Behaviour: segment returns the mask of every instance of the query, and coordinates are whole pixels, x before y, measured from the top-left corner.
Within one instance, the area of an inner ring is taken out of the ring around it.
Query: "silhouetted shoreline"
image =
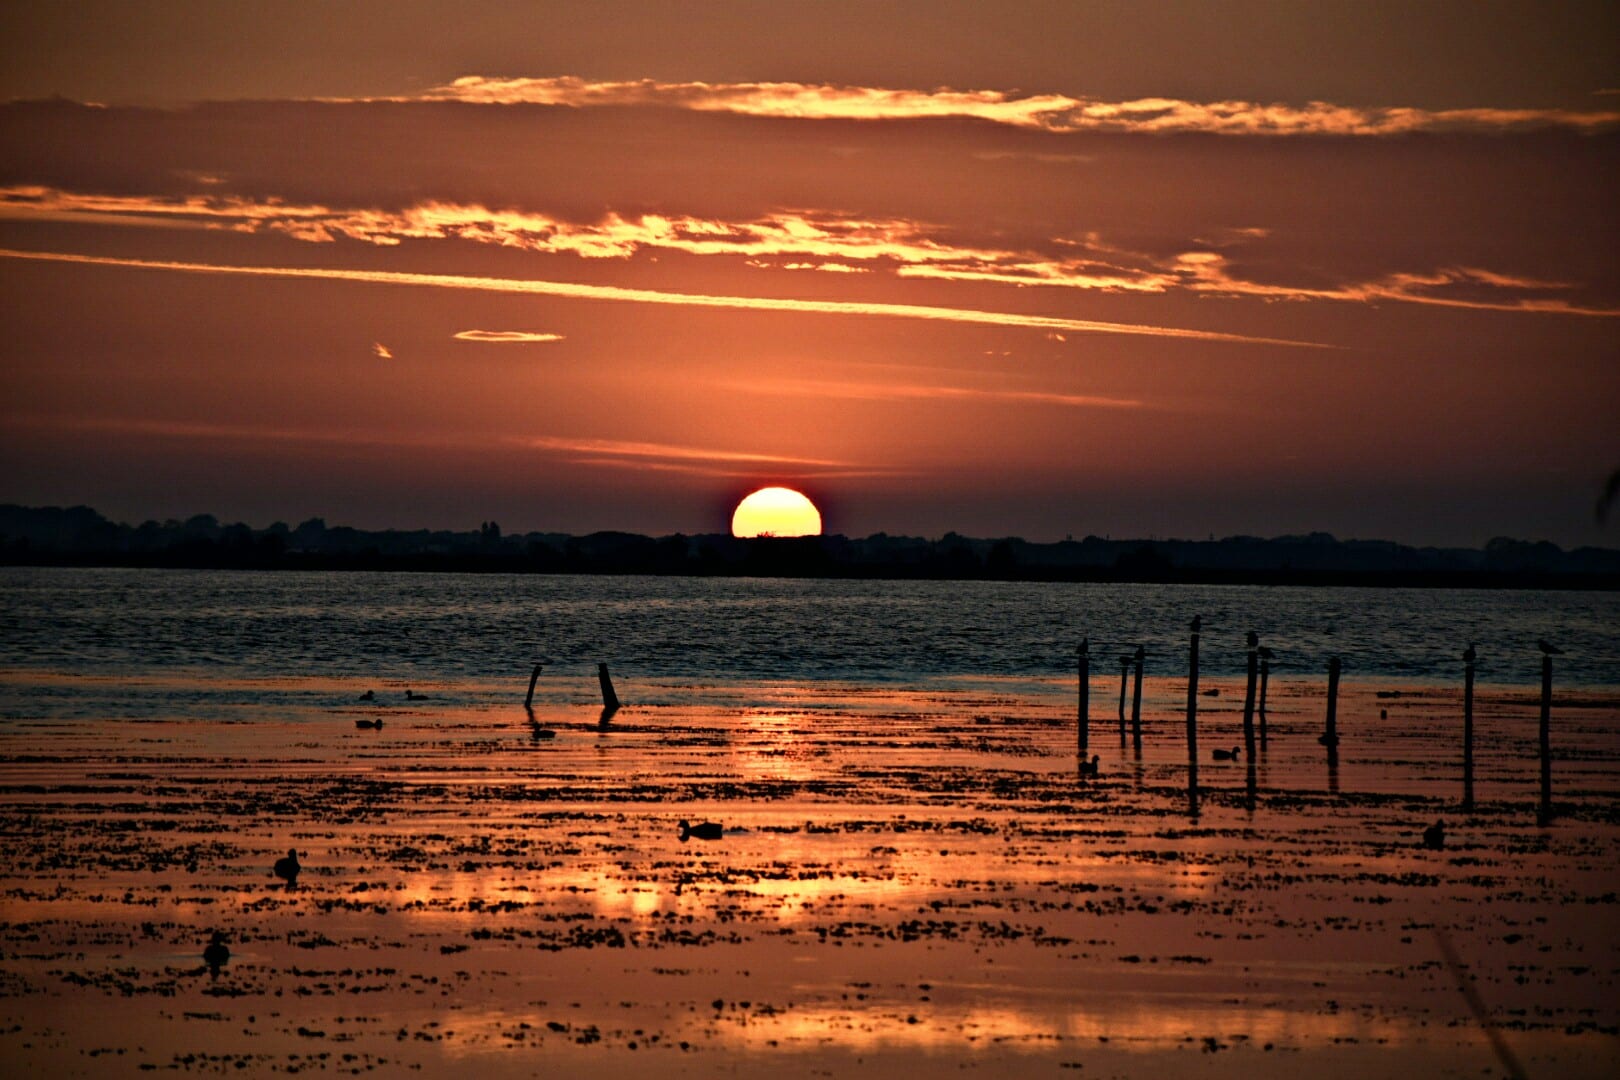
[[[474,530],[362,530],[311,519],[292,529],[280,522],[263,529],[219,522],[210,515],[131,526],[111,521],[88,507],[44,508],[0,505],[0,565],[226,569],[789,577],[874,579],[1129,582],[1255,585],[1620,589],[1620,550],[1586,547],[1565,551],[1554,544],[1497,538],[1481,549],[1416,547],[1384,541],[1340,540],[1322,533],[1266,539],[1242,536],[1213,540],[1115,540],[1096,537],[1034,544],[1017,538],[979,539],[948,533],[939,540],[888,535],[742,540],[724,534],[674,535],[656,538],[620,532],[504,534],[494,521]]]

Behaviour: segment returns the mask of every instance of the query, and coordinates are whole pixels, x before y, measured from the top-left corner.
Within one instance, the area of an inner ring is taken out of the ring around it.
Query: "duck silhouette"
[[[714,822],[703,822],[694,826],[684,819],[678,823],[679,839],[684,842],[693,837],[708,840],[720,839],[723,834],[723,826]]]
[[[1317,740],[1319,744],[1330,749],[1339,745],[1340,739],[1337,734],[1322,734]]]
[[[359,696],[359,700],[364,701],[371,701],[375,699],[375,691],[369,689]]]
[[[1214,749],[1212,752],[1214,760],[1225,761],[1233,761],[1238,760],[1241,755],[1241,748],[1234,746],[1231,750],[1219,749]]]
[[[1425,848],[1433,850],[1443,849],[1445,841],[1444,822],[1438,819],[1434,825],[1424,830],[1422,842]]]
[[[214,931],[209,945],[204,949],[203,959],[213,977],[217,978],[220,970],[228,961],[230,957],[230,951],[224,943],[225,938],[222,932]]]
[[[1088,761],[1082,758],[1079,763],[1079,772],[1082,777],[1095,777],[1100,775],[1100,757],[1095,755]]]
[[[287,856],[276,861],[273,868],[275,876],[284,880],[289,891],[296,886],[297,878],[302,868],[298,860],[296,849],[289,849]]]
[[[424,694],[415,693],[412,689],[407,688],[405,693],[407,700],[426,700],[428,696]]]
[[[381,718],[373,720],[365,719],[360,719],[355,721],[355,727],[358,729],[365,729],[380,730],[383,726],[383,722]]]

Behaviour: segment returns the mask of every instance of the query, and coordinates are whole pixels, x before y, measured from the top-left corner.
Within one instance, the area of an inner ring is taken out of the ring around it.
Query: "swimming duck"
[[[1094,777],[1100,775],[1100,757],[1095,755],[1088,761],[1081,759],[1079,763],[1079,771],[1081,776],[1087,776]]]
[[[1231,750],[1215,749],[1212,751],[1214,759],[1222,761],[1233,761],[1238,760],[1241,755],[1241,748],[1234,746]]]
[[[295,887],[298,876],[302,868],[298,861],[296,849],[289,849],[287,856],[276,861],[273,868],[274,875],[286,881],[289,888]]]
[[[684,842],[692,837],[709,840],[720,839],[723,834],[723,828],[719,823],[711,822],[703,822],[694,826],[684,819],[678,823],[679,839]]]
[[[219,970],[230,958],[230,951],[224,943],[225,939],[223,933],[214,930],[210,944],[203,951],[203,960],[213,974],[217,975]]]
[[[358,699],[362,701],[371,701],[375,699],[375,694],[374,690],[367,689]]]
[[[356,728],[361,729],[369,729],[380,730],[383,726],[383,722],[380,718],[375,720],[361,719],[355,721]]]

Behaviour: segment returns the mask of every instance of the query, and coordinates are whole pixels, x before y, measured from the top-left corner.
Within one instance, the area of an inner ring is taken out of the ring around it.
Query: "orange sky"
[[[211,512],[224,518],[466,528],[492,518],[508,530],[724,531],[738,496],[768,482],[809,491],[834,533],[1190,536],[1303,532],[1477,545],[1498,534],[1615,546],[1591,511],[1604,476],[1620,465],[1620,231],[1617,227],[1620,49],[1613,5],[1295,5],[1289,4],[763,5],[242,5],[9,5],[0,19],[0,294],[7,328],[0,365],[0,502],[92,505],[123,521]]]

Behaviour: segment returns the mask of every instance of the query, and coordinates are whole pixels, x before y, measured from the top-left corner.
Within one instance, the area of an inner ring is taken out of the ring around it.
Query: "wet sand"
[[[1249,799],[1246,762],[1213,762],[1210,750],[1240,744],[1241,685],[1206,678],[1200,716],[1201,813],[1188,816],[1181,681],[1148,680],[1142,758],[1121,742],[1108,679],[1093,683],[1091,743],[1102,775],[1078,776],[1072,684],[977,681],[922,690],[831,685],[643,686],[619,677],[626,706],[603,728],[591,677],[561,687],[547,675],[531,721],[510,689],[414,684],[428,699],[407,703],[402,687],[310,682],[268,706],[251,682],[208,685],[196,719],[113,711],[111,717],[0,724],[0,814],[8,849],[0,879],[0,1057],[11,1075],[253,1074],[641,1076],[650,1068],[679,1075],[886,1076],[897,1070],[989,1076],[1502,1076],[1500,1061],[1458,984],[1472,979],[1497,1035],[1532,1075],[1609,1077],[1620,1065],[1620,694],[1560,694],[1554,716],[1556,820],[1537,827],[1536,698],[1524,688],[1478,690],[1476,808],[1460,813],[1460,690],[1347,683],[1340,696],[1341,763],[1330,772],[1321,747],[1322,683],[1273,679],[1267,743]],[[723,823],[721,840],[677,839],[681,819]],[[292,846],[305,869],[286,890],[270,868]],[[232,952],[216,977],[201,959],[215,929]],[[1419,834],[1439,818],[1448,828],[1444,850],[1425,850]],[[0,680],[39,680],[76,693],[83,679],[6,673]],[[1444,962],[1436,931],[1453,942],[1467,974]]]

